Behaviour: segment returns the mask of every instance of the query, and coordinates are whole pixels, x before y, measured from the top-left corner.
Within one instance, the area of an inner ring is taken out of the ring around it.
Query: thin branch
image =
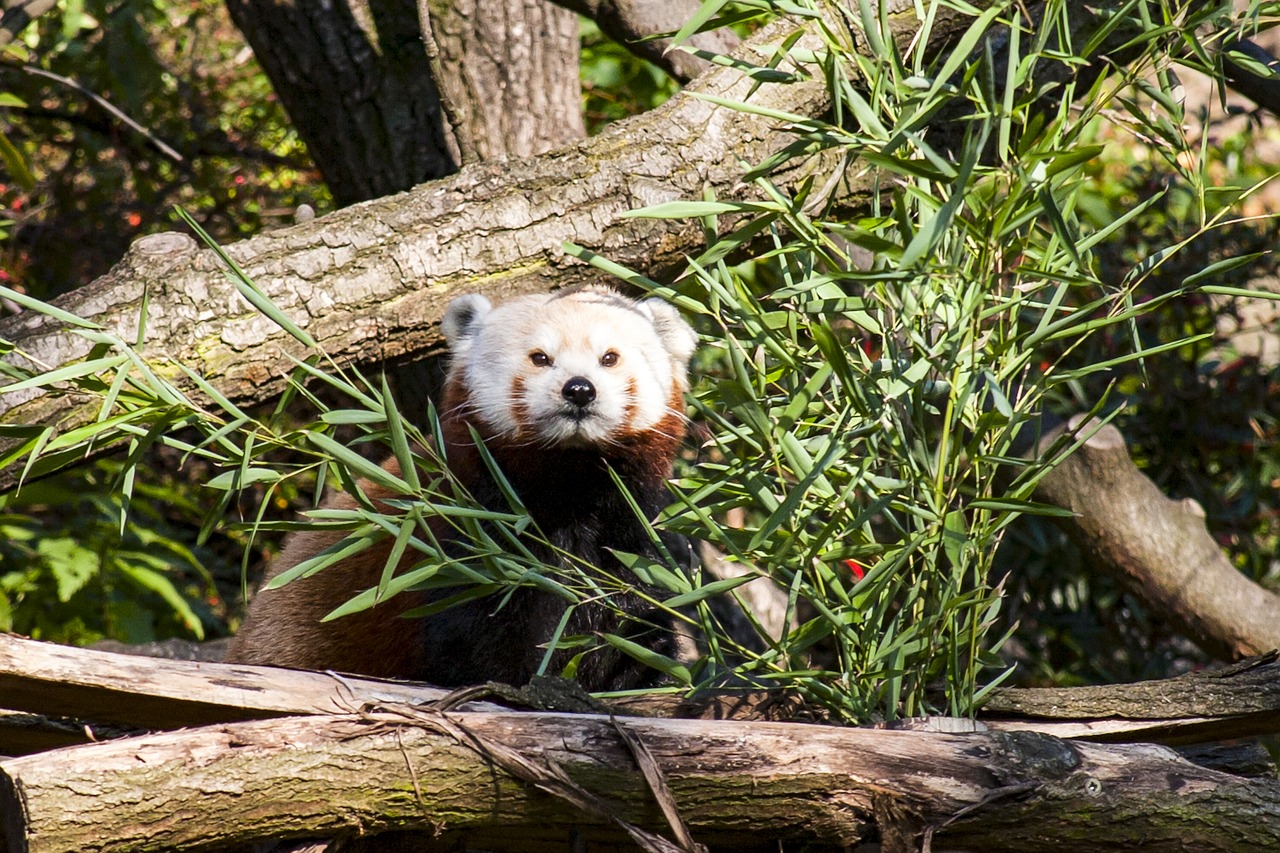
[[[26,73],[47,78],[73,89],[88,98],[146,139],[168,158],[177,163],[185,163],[185,158],[173,148],[158,138],[147,129],[102,97],[73,80],[66,77],[29,64],[18,66],[9,66],[19,68]]]

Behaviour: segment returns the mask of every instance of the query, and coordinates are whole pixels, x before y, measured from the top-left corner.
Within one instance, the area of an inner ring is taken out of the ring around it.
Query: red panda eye
[[[551,358],[545,353],[541,351],[534,351],[530,353],[529,358],[533,365],[540,367],[550,366],[552,362]]]
[[[619,356],[617,352],[610,350],[603,355],[600,359],[600,364],[605,367],[612,367],[617,365],[619,361]]]

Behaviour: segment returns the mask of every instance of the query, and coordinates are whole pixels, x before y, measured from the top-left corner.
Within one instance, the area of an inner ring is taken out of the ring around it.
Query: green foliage
[[[679,87],[666,73],[651,63],[637,57],[620,45],[604,36],[592,20],[581,18],[581,74],[584,120],[589,133],[594,134],[613,121],[646,111],[661,104],[678,91]]]
[[[685,465],[663,524],[710,542],[788,594],[785,625],[746,638],[723,627],[715,604],[746,582],[680,572],[671,561],[619,555],[644,582],[668,595],[666,607],[702,634],[708,654],[695,664],[662,658],[620,637],[558,637],[560,645],[585,653],[606,642],[661,669],[682,689],[734,679],[796,688],[843,719],[888,718],[937,710],[966,714],[1003,675],[1001,605],[1005,585],[1017,585],[1017,611],[1105,669],[1103,632],[1088,636],[1092,613],[1122,606],[1116,594],[1061,568],[1071,559],[1059,539],[1018,519],[1053,514],[1032,500],[1035,483],[1069,445],[1031,461],[1020,454],[1044,411],[1093,411],[1107,418],[1151,415],[1152,366],[1173,360],[1205,369],[1214,299],[1230,297],[1250,253],[1229,242],[1210,248],[1242,197],[1207,183],[1204,151],[1186,142],[1169,68],[1183,56],[1199,57],[1196,31],[1226,38],[1251,20],[1224,7],[1178,8],[1140,0],[1115,14],[1090,44],[1077,44],[1071,3],[1050,2],[1043,27],[1027,28],[1020,5],[927,4],[927,22],[958,8],[968,16],[959,50],[930,55],[927,29],[901,57],[874,4],[857,4],[858,39],[828,29],[803,49],[788,39],[748,70],[759,80],[825,81],[834,101],[828,116],[771,116],[794,134],[794,144],[764,164],[747,164],[748,200],[688,199],[639,214],[702,220],[709,243],[675,284],[661,285],[580,252],[599,267],[672,300],[700,322],[705,339],[693,405],[711,433],[700,458]],[[71,431],[0,425],[0,435],[19,440],[0,464],[27,466],[33,474],[68,464],[90,446],[118,445],[126,454],[113,472],[116,499],[95,506],[117,536],[90,551],[135,554],[132,524],[143,461],[160,445],[214,469],[202,509],[206,536],[248,488],[262,500],[236,528],[247,539],[300,528],[341,530],[340,541],[287,575],[316,572],[383,537],[395,542],[382,582],[330,616],[337,618],[411,586],[448,590],[441,605],[533,584],[573,607],[625,588],[624,581],[572,564],[542,566],[528,550],[536,531],[512,494],[509,512],[478,508],[429,449],[433,423],[405,424],[384,385],[315,356],[298,364],[285,399],[270,413],[242,411],[193,374],[178,378],[149,369],[126,340],[67,317],[96,348],[85,362],[42,372],[9,363],[7,389],[60,386],[102,401],[97,420]],[[1099,180],[1103,116],[1127,115],[1120,131],[1158,140],[1183,181],[1131,195],[1137,184]],[[55,531],[33,568],[54,598],[120,581],[116,561],[89,570],[83,554]],[[359,499],[355,510],[316,510],[300,522],[274,522],[267,511],[282,493],[336,483]],[[1131,43],[1132,63],[1087,79],[1063,76],[1109,35]],[[635,64],[602,44],[587,47],[588,65],[600,81],[635,79]],[[314,343],[223,256],[242,294],[306,347]],[[1039,549],[1040,567],[1002,578],[999,545],[1012,537]],[[875,189],[873,210],[850,214],[831,175]],[[789,195],[771,181],[778,170],[816,164],[826,170]],[[445,518],[468,553],[447,560],[426,518]],[[667,85],[645,70],[628,110],[660,101]],[[1022,605],[1040,593],[1069,613],[1058,624]],[[375,506],[362,491],[362,477],[397,496]],[[396,476],[372,462],[389,448],[402,465]],[[32,543],[31,524],[14,517],[15,543]],[[1278,468],[1273,460],[1247,472],[1254,486]],[[28,309],[56,315],[56,309],[5,289]],[[392,573],[404,552],[420,557],[411,572]],[[189,394],[197,386],[211,403],[197,406]],[[787,4],[802,19],[813,11]]]
[[[980,698],[984,670],[1002,637],[992,636],[1000,591],[992,587],[995,553],[1011,523],[1024,514],[1051,514],[1028,499],[1052,459],[1017,458],[1039,415],[1069,401],[1071,409],[1118,414],[1126,379],[1160,357],[1185,357],[1202,349],[1210,332],[1201,326],[1170,325],[1169,305],[1203,305],[1250,256],[1208,256],[1186,250],[1219,230],[1234,198],[1194,181],[1189,228],[1162,235],[1121,269],[1106,269],[1101,247],[1161,201],[1160,195],[1092,220],[1084,167],[1094,161],[1097,120],[1106,110],[1127,110],[1131,129],[1160,140],[1172,162],[1203,162],[1176,129],[1183,122],[1168,70],[1186,44],[1186,29],[1160,26],[1187,11],[1140,4],[1107,24],[1143,50],[1124,71],[1058,84],[1047,98],[1042,76],[1063,62],[1068,10],[1051,8],[1038,31],[1023,30],[1016,7],[976,9],[958,50],[942,58],[917,50],[900,60],[888,25],[863,6],[867,54],[834,34],[814,56],[837,99],[831,121],[777,116],[797,130],[793,159],[839,153],[883,188],[875,216],[847,220],[837,207],[802,192],[786,198],[766,177],[784,158],[757,167],[758,203],[674,202],[648,211],[648,216],[703,217],[709,235],[725,234],[718,217],[735,216],[727,237],[718,237],[675,288],[655,288],[708,317],[709,345],[718,353],[699,411],[714,425],[711,458],[683,480],[682,506],[669,523],[719,546],[790,591],[789,630],[768,639],[764,653],[741,648],[739,672],[801,689],[849,719],[942,709],[964,713]],[[1193,24],[1214,24],[1223,38],[1246,17],[1199,6]],[[755,264],[730,267],[724,259],[754,246]],[[857,265],[851,246],[874,254],[870,270]],[[992,44],[1008,45],[1007,64],[994,62]],[[1185,271],[1175,281],[1159,281],[1176,264]],[[739,527],[722,524],[722,513],[738,513]]]
[[[267,82],[228,19],[221,0],[66,0],[28,26],[0,65],[0,103],[6,127],[0,149],[10,179],[0,182],[0,202],[12,223],[0,237],[1,282],[37,295],[52,295],[91,280],[113,264],[137,236],[174,228],[173,205],[183,204],[224,240],[245,236],[289,218],[299,202],[328,205],[328,196]]]
[[[100,462],[61,477],[28,484],[21,492],[0,497],[0,630],[15,631],[35,638],[83,644],[108,637],[138,643],[171,636],[206,637],[206,627],[215,623],[209,606],[217,603],[212,580],[194,551],[183,544],[183,522],[199,515],[185,490],[169,484],[136,484],[132,502],[125,498],[117,480],[126,472],[118,462]]]
[[[1068,387],[1060,405],[1069,410],[1113,387],[1122,409],[1116,417],[1136,461],[1169,497],[1193,497],[1206,511],[1208,527],[1241,570],[1272,589],[1280,589],[1280,565],[1275,560],[1280,524],[1280,370],[1264,350],[1239,351],[1236,342],[1255,343],[1273,333],[1276,304],[1239,296],[1194,294],[1168,301],[1184,282],[1209,268],[1213,287],[1241,289],[1276,276],[1277,222],[1271,211],[1280,190],[1275,164],[1260,155],[1280,134],[1226,117],[1194,130],[1215,141],[1194,164],[1172,152],[1133,146],[1113,131],[1102,130],[1108,147],[1087,169],[1089,181],[1081,196],[1082,217],[1096,228],[1137,210],[1123,229],[1098,246],[1095,254],[1103,280],[1117,280],[1147,257],[1194,234],[1184,249],[1166,259],[1134,291],[1135,304],[1158,304],[1136,320],[1134,329],[1114,329],[1096,337],[1074,353],[1076,362],[1099,361],[1130,344],[1131,333],[1143,346],[1193,335],[1208,336],[1197,345],[1176,348]],[[1016,619],[1026,678],[1059,684],[1129,681],[1161,676],[1207,662],[1166,620],[1081,561],[1073,544],[1047,525],[1018,526],[1002,555],[1002,567],[1011,573],[1010,619]],[[1222,224],[1204,231],[1204,220],[1226,214]],[[1179,150],[1198,146],[1194,135]],[[1146,203],[1159,193],[1160,204]]]

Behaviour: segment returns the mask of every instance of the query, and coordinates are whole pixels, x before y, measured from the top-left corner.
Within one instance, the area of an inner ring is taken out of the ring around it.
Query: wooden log
[[[662,834],[665,820],[611,717],[538,713],[445,714],[390,709],[361,716],[285,718],[138,737],[0,762],[0,812],[4,817],[6,853],[177,850],[305,837],[349,837],[401,829],[429,833],[482,831],[488,849],[530,850],[545,842],[565,849],[571,831],[585,826],[595,838],[624,842],[619,820]],[[1037,734],[948,734],[839,728],[798,724],[631,719],[621,723],[648,748],[696,842],[724,846],[781,841],[846,846],[884,837],[907,839],[916,850],[927,833],[934,849],[1000,851],[1248,851],[1280,849],[1280,781],[1242,778],[1191,764],[1163,746],[1073,743]],[[587,814],[565,798],[596,797],[606,811]]]
[[[1280,732],[1280,654],[1272,653],[1220,668],[1189,673],[1172,678],[1120,685],[1097,685],[1066,688],[1014,688],[993,690],[985,702],[980,716],[989,727],[1006,731],[1039,731],[1063,737],[1110,742],[1152,741],[1173,745],[1199,743]]]
[[[0,634],[0,708],[148,729],[164,729],[302,714],[351,714],[367,703],[390,702],[413,704],[438,701],[449,695],[449,691],[421,684],[268,667],[157,659],[63,646]]]
[[[1174,719],[1192,716],[1209,717],[1280,711],[1280,654],[1273,652],[1224,667],[1194,672],[1170,678],[1133,684],[1084,686],[1067,688],[1023,688],[994,690],[983,705],[987,713],[1066,720],[1110,718],[1151,719]]]
[[[49,644],[0,634],[0,708],[63,719],[41,720],[35,717],[0,717],[0,755],[19,755],[87,740],[86,721],[99,740],[133,729],[166,729],[303,714],[351,713],[370,703],[422,704],[440,701],[450,693],[427,685],[274,668],[146,658]],[[1060,737],[1113,742],[1141,741],[1186,744],[1280,732],[1280,660],[1270,656],[1211,671],[1138,684],[1056,689],[998,689],[988,699],[980,718],[989,730],[1038,731]],[[795,695],[772,691],[726,691],[689,698],[676,694],[650,694],[612,700],[603,706],[618,715],[750,721],[820,720],[819,716]],[[545,692],[505,693],[502,703],[541,709],[582,710],[554,702]],[[469,701],[467,710],[500,710],[498,705]]]

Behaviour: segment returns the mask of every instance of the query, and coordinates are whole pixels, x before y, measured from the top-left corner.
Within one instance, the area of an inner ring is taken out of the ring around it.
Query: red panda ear
[[[491,302],[483,295],[476,293],[457,296],[448,305],[441,323],[441,331],[451,348],[455,348],[465,339],[475,334],[479,327],[479,322],[492,308]]]
[[[651,297],[638,302],[638,307],[650,317],[662,343],[674,359],[683,364],[687,363],[695,350],[698,342],[697,335],[673,305],[657,297]]]

